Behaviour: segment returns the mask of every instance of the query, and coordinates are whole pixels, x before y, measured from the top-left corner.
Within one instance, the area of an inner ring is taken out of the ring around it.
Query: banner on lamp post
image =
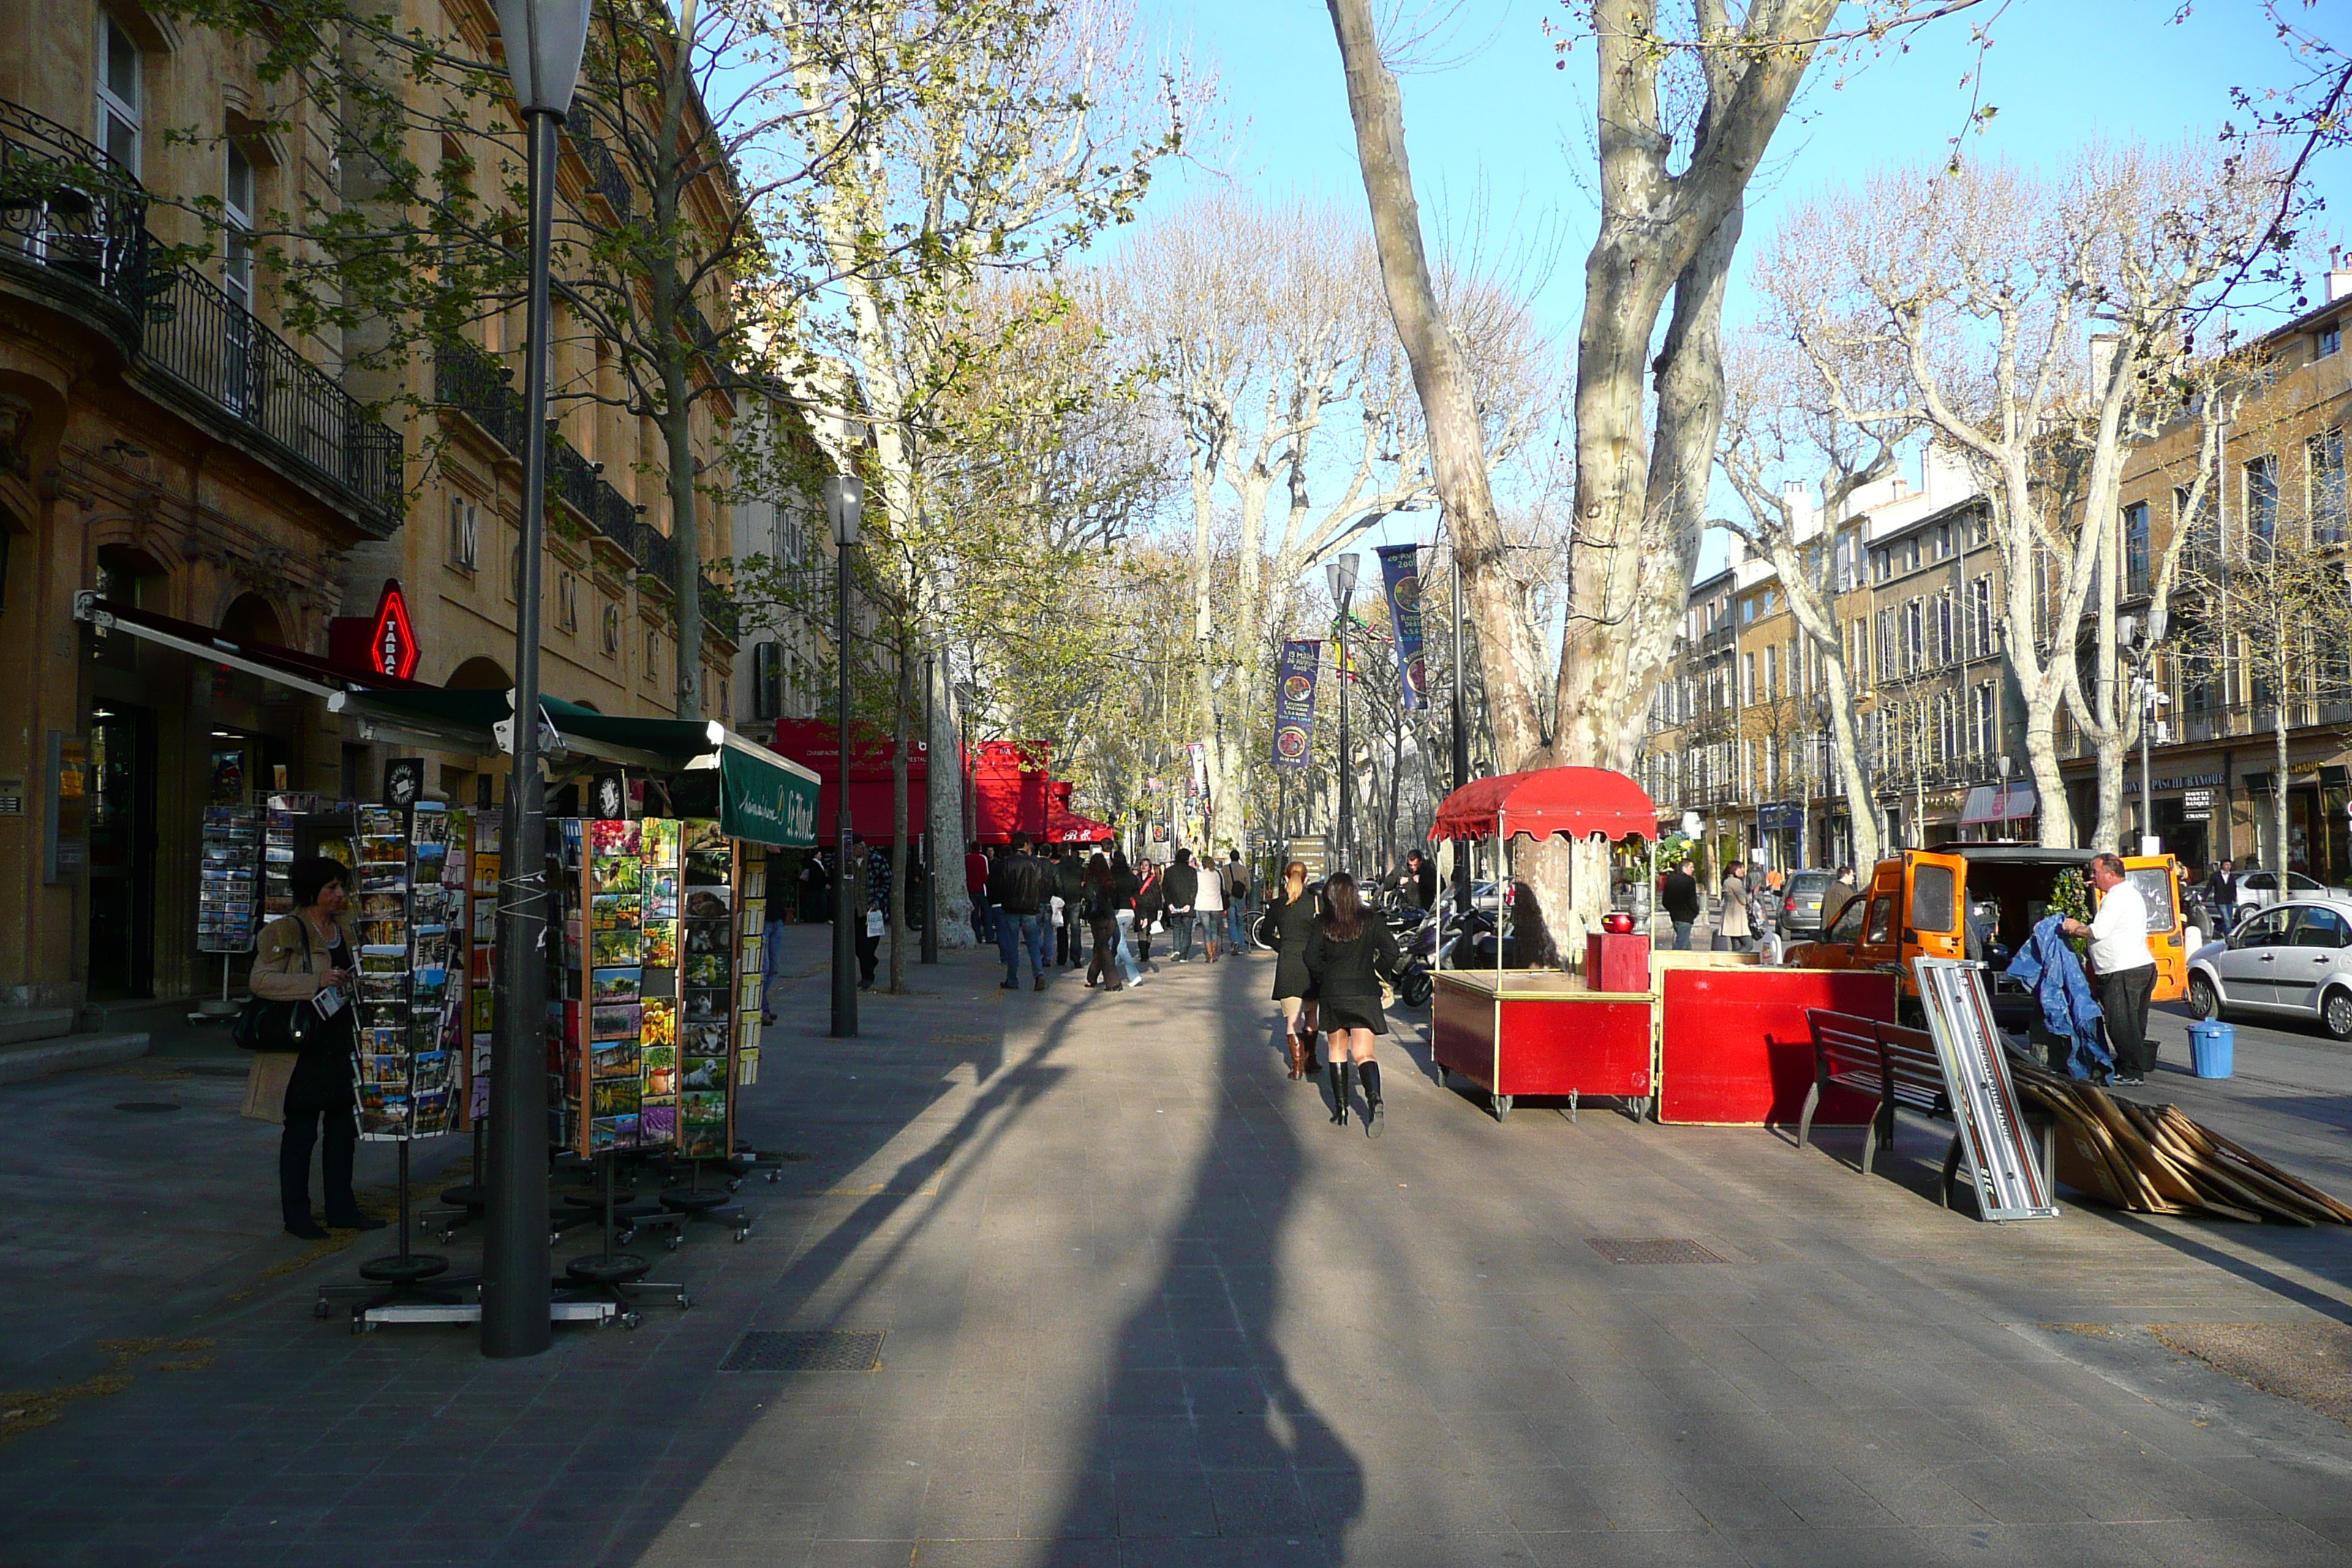
[[[1278,668],[1273,763],[1276,767],[1305,769],[1309,759],[1321,645],[1317,639],[1286,641]]]
[[[1401,679],[1402,707],[1411,710],[1426,707],[1426,682],[1416,544],[1407,543],[1379,548],[1378,552],[1393,632]]]

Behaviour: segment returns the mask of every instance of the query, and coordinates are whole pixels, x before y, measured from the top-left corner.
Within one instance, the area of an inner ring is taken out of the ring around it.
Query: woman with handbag
[[[1151,937],[1160,922],[1165,901],[1159,867],[1146,858],[1138,864],[1139,889],[1136,897],[1134,931],[1136,956],[1139,964],[1149,964],[1151,960]]]
[[[355,947],[341,914],[348,899],[348,868],[329,858],[312,858],[294,862],[288,871],[297,910],[264,927],[249,977],[257,1018],[240,1024],[240,1034],[258,1033],[260,1049],[291,1050],[296,1058],[285,1091],[279,1173],[284,1226],[288,1233],[309,1241],[327,1237],[309,1207],[309,1172],[312,1147],[320,1145],[326,1226],[347,1229],[378,1229],[385,1223],[360,1212],[352,1186],[357,1137],[356,1094],[353,1079]]]
[[[1324,912],[1314,923],[1306,946],[1306,965],[1318,994],[1322,1026],[1328,1031],[1328,1079],[1334,1098],[1333,1124],[1347,1124],[1352,1074],[1360,1079],[1366,1097],[1365,1126],[1369,1136],[1379,1137],[1384,1126],[1384,1110],[1379,1067],[1373,1057],[1375,1037],[1388,1033],[1381,997],[1381,976],[1395,974],[1402,956],[1386,924],[1365,910],[1352,876],[1337,871],[1324,884]]]
[[[1099,984],[1106,992],[1124,989],[1118,966],[1118,937],[1112,872],[1109,859],[1098,852],[1092,855],[1084,870],[1079,908],[1080,916],[1091,931],[1095,946],[1084,984],[1091,990]]]

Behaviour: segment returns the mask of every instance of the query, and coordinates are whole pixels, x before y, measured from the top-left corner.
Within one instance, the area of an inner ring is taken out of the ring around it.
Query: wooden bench
[[[1823,1009],[1808,1009],[1815,1061],[1814,1081],[1801,1114],[1798,1148],[1808,1145],[1811,1120],[1822,1097],[1832,1086],[1847,1089],[1878,1102],[1865,1134],[1860,1170],[1871,1173],[1878,1151],[1894,1146],[1897,1108],[1948,1123],[1955,1120],[1942,1063],[1928,1032]],[[1963,1151],[1956,1131],[1946,1153],[1938,1190],[1939,1203],[1950,1207]],[[2029,1114],[2028,1124],[2040,1130],[2044,1179],[2053,1179],[2055,1120]]]

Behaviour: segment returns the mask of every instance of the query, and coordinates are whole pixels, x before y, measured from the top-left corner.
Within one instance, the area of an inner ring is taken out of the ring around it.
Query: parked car
[[[2224,1018],[2232,1013],[2249,1012],[2315,1020],[2336,1040],[2352,1039],[2352,911],[2340,900],[2296,895],[2252,913],[2227,938],[2203,945],[2190,957],[2187,1005],[2198,1018]]]
[[[1834,880],[1834,872],[1822,869],[1800,869],[1785,875],[1779,914],[1779,930],[1786,936],[1816,933],[1821,930],[1822,909],[1827,889]]]
[[[2321,899],[2352,906],[2352,889],[2332,889],[2305,875],[2291,871],[2285,872],[2285,889],[2282,895],[2278,873],[2258,869],[2238,875],[2235,886],[2235,906],[2232,915],[2232,924],[2254,910],[2279,903],[2283,897],[2289,900],[2305,898]]]
[[[1993,1010],[2003,1026],[2022,1023],[2032,1014],[2032,998],[2000,971],[2045,913],[2058,875],[2068,868],[2086,870],[2095,852],[2019,844],[1949,843],[1882,860],[1874,868],[1868,883],[1817,940],[1790,945],[1783,962],[1792,967],[1886,970],[1899,973],[1903,1010],[1916,1013],[1917,993],[1909,961],[1917,956],[1982,960],[1991,968]],[[2150,946],[2158,964],[2154,1000],[2173,1001],[2184,995],[2187,966],[2174,857],[2126,857],[2126,873],[2147,904]]]

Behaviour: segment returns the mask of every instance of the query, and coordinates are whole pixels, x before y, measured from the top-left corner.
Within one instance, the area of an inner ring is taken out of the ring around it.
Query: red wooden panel
[[[1548,999],[1505,999],[1501,1005],[1502,1046],[1499,1091],[1506,1094],[1643,1096],[1651,1092],[1652,1016],[1650,1003]]]
[[[1651,990],[1650,938],[1638,933],[1588,932],[1587,976],[1590,988],[1598,992],[1646,994]]]
[[[1436,988],[1433,1000],[1433,1052],[1439,1064],[1485,1088],[1492,1089],[1495,1004],[1491,994],[1456,990],[1441,984]]]
[[[1889,1022],[1895,1018],[1895,977],[1890,973],[1747,967],[1664,971],[1660,1105],[1661,1121],[1794,1125],[1812,1082],[1812,1054],[1806,1009],[1820,1007]],[[1875,1102],[1832,1089],[1815,1115],[1816,1125],[1861,1125],[1868,1121]]]

